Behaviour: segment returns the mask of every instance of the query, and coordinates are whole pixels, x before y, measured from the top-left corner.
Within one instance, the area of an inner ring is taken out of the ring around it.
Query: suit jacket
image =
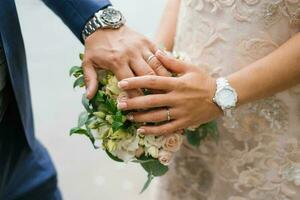
[[[35,147],[36,140],[34,136],[34,127],[32,110],[30,93],[24,45],[14,0],[0,0],[0,38],[2,41],[5,52],[8,67],[9,75],[14,94],[22,123],[25,136],[28,143],[31,149]],[[109,0],[42,0],[46,5],[56,13],[78,38],[82,41],[81,36],[81,32],[85,24],[93,15],[97,11],[110,5]]]

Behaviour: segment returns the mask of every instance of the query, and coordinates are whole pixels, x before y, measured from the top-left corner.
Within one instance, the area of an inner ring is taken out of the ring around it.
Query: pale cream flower
[[[156,146],[152,146],[146,149],[146,153],[150,155],[154,158],[158,158],[159,150]]]
[[[163,149],[167,151],[175,152],[179,150],[182,144],[183,140],[183,136],[180,134],[171,134],[167,136],[166,135],[163,141]]]
[[[146,136],[144,136],[144,140],[143,142],[146,147],[149,147],[154,146],[158,148],[161,148],[163,143],[163,138],[162,136],[156,137],[158,136],[148,135]]]
[[[172,159],[173,155],[173,153],[169,151],[161,150],[160,150],[158,155],[158,159],[160,163],[166,166],[168,166],[170,163]]]

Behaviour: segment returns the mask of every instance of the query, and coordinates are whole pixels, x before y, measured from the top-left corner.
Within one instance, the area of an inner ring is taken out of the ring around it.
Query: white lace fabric
[[[219,143],[215,144],[213,140],[209,138],[198,148],[193,148],[185,142],[184,147],[176,156],[168,174],[160,180],[160,192],[159,199],[170,200],[184,199],[189,200],[300,200],[300,85],[268,98],[242,106],[235,111],[232,118],[223,118],[218,121],[221,137]],[[182,0],[175,46],[175,51],[182,52],[189,57],[190,61],[201,67],[206,68],[214,77],[225,76],[236,71],[265,56],[276,49],[300,30],[300,0]]]

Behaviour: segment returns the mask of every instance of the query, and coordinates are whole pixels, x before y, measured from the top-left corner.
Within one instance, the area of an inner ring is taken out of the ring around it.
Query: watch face
[[[219,105],[220,105],[225,108],[230,108],[235,106],[237,100],[237,96],[236,96],[235,92],[228,88],[225,88],[221,90],[216,94],[216,99]]]
[[[121,12],[118,11],[114,9],[110,8],[109,8],[105,10],[104,10],[102,15],[101,16],[102,20],[107,24],[112,25],[118,25],[122,20],[122,16]]]

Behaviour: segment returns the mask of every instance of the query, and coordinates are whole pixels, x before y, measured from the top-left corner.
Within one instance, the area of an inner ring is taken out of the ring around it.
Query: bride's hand
[[[119,87],[125,90],[144,88],[164,91],[166,93],[158,94],[154,94],[145,96],[141,96],[123,100],[117,104],[120,110],[131,110],[144,109],[144,112],[132,112],[128,117],[128,119],[138,122],[167,122],[157,126],[143,126],[138,131],[143,134],[151,134],[158,135],[172,133],[194,125],[199,125],[210,121],[221,115],[221,111],[212,101],[215,91],[215,79],[210,76],[202,69],[195,66],[170,57],[159,51],[155,55],[167,69],[178,74],[182,75],[178,77],[146,76],[129,78],[119,82]]]

